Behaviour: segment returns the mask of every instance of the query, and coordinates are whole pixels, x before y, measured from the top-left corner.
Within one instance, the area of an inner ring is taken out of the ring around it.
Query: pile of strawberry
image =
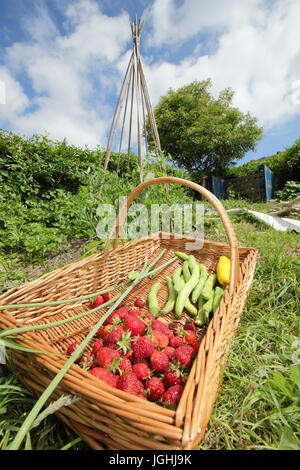
[[[178,403],[195,356],[199,348],[199,343],[194,322],[189,322],[173,331],[163,322],[157,319],[149,313],[141,299],[136,299],[133,306],[124,306],[114,311],[106,320],[98,332],[91,352],[86,352],[76,363],[88,370],[91,374],[113,387],[174,409]],[[67,354],[71,355],[79,343],[75,342],[68,347]]]

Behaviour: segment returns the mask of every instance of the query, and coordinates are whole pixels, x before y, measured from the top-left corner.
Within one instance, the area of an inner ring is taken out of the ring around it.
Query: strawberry
[[[170,341],[169,343],[171,347],[178,348],[180,346],[184,345],[184,339],[182,337],[178,336],[174,336]]]
[[[96,358],[98,365],[104,368],[106,368],[111,364],[114,359],[119,359],[120,355],[117,351],[107,347],[103,347],[98,350]]]
[[[124,331],[126,331],[130,330],[133,337],[134,336],[143,335],[145,331],[146,327],[143,321],[137,317],[132,315],[129,315],[126,319],[124,325]]]
[[[128,312],[129,315],[135,316],[139,316],[141,315],[141,311],[139,310],[134,309],[130,309]]]
[[[155,345],[159,348],[163,349],[168,345],[169,341],[169,340],[168,336],[161,332],[157,330],[153,330],[155,331],[152,331],[152,338]]]
[[[183,345],[178,347],[175,352],[175,359],[177,359],[181,365],[185,366],[186,367],[190,367],[192,362],[193,351],[193,347],[189,345],[185,344]]]
[[[161,380],[157,377],[151,377],[146,383],[146,387],[148,395],[148,398],[152,401],[157,401],[163,396],[164,390],[165,390],[164,385]]]
[[[129,331],[125,332],[127,333],[123,333],[121,339],[117,342],[118,350],[121,351],[122,351],[122,353],[126,355],[130,352],[132,351],[132,343],[131,332]]]
[[[164,349],[164,351],[167,355],[169,358],[169,360],[173,359],[175,356],[175,348],[171,346],[166,346]]]
[[[88,352],[86,352],[76,361],[81,367],[85,369],[89,369],[92,366],[93,362],[93,357],[92,353]]]
[[[194,321],[190,321],[192,322],[187,322],[184,326],[184,330],[191,330],[196,332],[196,326]]]
[[[184,340],[185,342],[193,347],[197,341],[197,336],[195,331],[191,330],[186,330],[185,333]]]
[[[193,355],[197,355],[200,345],[200,342],[198,341],[197,340],[193,346]]]
[[[146,364],[142,363],[136,363],[138,364],[134,364],[132,368],[133,371],[136,375],[139,380],[144,380],[148,378],[150,374],[150,370],[148,366]]]
[[[114,325],[108,324],[104,326],[103,326],[97,331],[96,336],[101,338],[104,339],[106,335],[107,335],[111,332]]]
[[[104,345],[107,345],[111,343],[115,344],[116,343],[121,340],[122,336],[124,332],[123,328],[119,325],[113,325],[110,330],[110,332],[106,335],[105,336],[103,341]]]
[[[92,308],[95,308],[102,305],[104,303],[104,299],[102,295],[100,295],[96,297],[93,301],[91,305]]]
[[[148,367],[148,363],[147,359],[143,359],[137,358],[133,355],[131,359],[131,361],[133,365],[138,364],[146,364]]]
[[[111,372],[107,370],[100,367],[95,367],[88,372],[98,379],[102,380],[109,385],[110,385],[115,388],[116,388],[118,377],[116,376]]]
[[[71,344],[70,344],[67,350],[66,355],[70,355],[73,354],[73,353],[81,343],[79,342],[75,342]]]
[[[163,372],[167,370],[169,365],[169,359],[166,353],[162,351],[155,351],[151,354],[150,359],[151,369],[157,371],[161,371]]]
[[[144,387],[141,381],[139,381],[135,373],[133,372],[125,372],[124,374],[120,376],[117,382],[117,388],[126,392],[130,393],[134,395],[139,395],[144,389]]]
[[[108,318],[105,320],[103,325],[112,324],[117,324],[121,323],[125,320],[128,315],[128,309],[125,307],[121,307],[110,314]]]
[[[156,330],[159,331],[164,334],[170,338],[170,337],[173,333],[172,332],[168,327],[168,326],[159,320],[154,320],[152,324],[152,330]]]
[[[129,359],[120,357],[118,359],[114,359],[111,364],[107,367],[108,370],[114,373],[118,372],[121,376],[124,372],[132,371],[132,365]]]
[[[178,384],[171,387],[163,394],[162,401],[171,407],[174,405],[178,404],[180,398],[183,390],[183,386],[179,384]]]
[[[164,374],[163,382],[166,388],[170,388],[172,386],[183,383],[182,382],[182,377],[180,373],[178,371],[169,369]]]
[[[92,350],[92,354],[95,355],[96,355],[98,351],[102,346],[103,348],[103,340],[99,339],[101,340],[96,340],[93,346]]]
[[[105,303],[109,301],[110,299],[111,301],[112,295],[111,297],[111,292],[105,292],[107,293],[103,293],[102,296],[104,300]]]
[[[134,307],[135,306],[139,308],[144,308],[145,306],[145,301],[143,299],[139,298],[137,298],[134,303]]]
[[[134,343],[133,348],[134,356],[138,359],[144,359],[148,357],[153,353],[154,349],[154,345],[152,341],[149,337],[145,336],[143,336],[138,338],[136,342]]]

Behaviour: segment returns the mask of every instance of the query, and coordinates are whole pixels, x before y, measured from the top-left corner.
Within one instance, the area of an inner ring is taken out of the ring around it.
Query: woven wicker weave
[[[64,394],[73,394],[82,398],[69,406],[61,408],[56,414],[65,424],[73,429],[92,449],[128,449],[143,450],[147,449],[168,450],[195,449],[203,437],[219,390],[221,373],[229,350],[229,339],[233,337],[240,319],[254,274],[257,250],[252,248],[238,248],[234,231],[226,212],[217,198],[200,186],[189,181],[171,177],[153,179],[140,185],[129,196],[116,221],[118,234],[127,209],[140,190],[151,184],[162,183],[182,184],[198,191],[211,202],[220,214],[230,245],[204,241],[201,250],[190,252],[186,250],[186,243],[196,240],[189,237],[181,237],[161,232],[128,242],[100,254],[96,254],[47,274],[21,287],[12,289],[0,297],[0,305],[65,299],[77,297],[119,284],[127,278],[128,272],[142,269],[146,257],[151,260],[157,256],[163,247],[167,249],[158,264],[162,264],[173,257],[176,250],[193,254],[198,261],[205,264],[209,272],[214,272],[220,255],[226,255],[232,259],[231,283],[207,328],[203,330],[203,336],[197,357],[194,362],[177,409],[171,410],[106,385],[77,365],[71,367],[51,397],[51,402]],[[65,353],[68,345],[75,341],[81,341],[103,314],[103,310],[63,325],[33,332],[24,333],[18,336],[18,343],[44,351]],[[38,397],[64,364],[63,358],[42,354],[30,354],[15,350],[10,354],[20,381]],[[75,304],[7,310],[0,313],[0,327],[5,328],[31,324],[36,325],[55,321],[89,310],[89,301],[83,301]],[[170,275],[181,262],[178,260],[161,270],[153,280],[145,279],[128,295],[127,303],[139,296],[146,297],[152,284]],[[161,308],[167,300],[167,288],[163,283],[158,297]],[[177,321],[170,313],[164,318],[173,326],[179,321],[183,323],[188,318],[187,314]]]

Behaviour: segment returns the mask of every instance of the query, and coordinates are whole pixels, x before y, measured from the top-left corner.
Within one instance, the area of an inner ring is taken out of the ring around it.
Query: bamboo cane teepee
[[[130,156],[132,141],[133,119],[136,120],[138,159],[140,170],[140,177],[142,181],[142,164],[144,152],[148,153],[148,148],[147,137],[145,131],[146,117],[148,120],[154,141],[157,155],[160,153],[160,142],[154,114],[144,73],[139,48],[142,29],[143,29],[144,21],[136,19],[131,25],[133,44],[133,49],[121,88],[111,126],[107,144],[104,166],[104,172],[107,169],[118,128],[119,130],[119,143],[118,147],[119,161],[124,143],[124,136],[126,129],[128,135],[127,150],[128,160]],[[119,166],[119,162],[118,163],[117,172]]]

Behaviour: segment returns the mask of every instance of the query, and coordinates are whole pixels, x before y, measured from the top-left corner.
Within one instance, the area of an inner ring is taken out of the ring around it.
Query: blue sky
[[[243,161],[270,155],[291,145],[300,135],[300,0],[151,0],[0,0],[0,127],[25,135],[47,132],[54,140],[66,138],[69,143],[94,148],[97,144],[105,147],[117,97],[131,50],[131,37],[129,21],[136,15],[144,17],[145,23],[141,45],[144,68],[154,107],[170,87],[176,89],[196,79],[213,79],[211,93],[215,96],[227,86],[235,91],[234,106],[257,117],[266,132],[255,152],[249,152]],[[5,86],[5,105],[3,99]]]

